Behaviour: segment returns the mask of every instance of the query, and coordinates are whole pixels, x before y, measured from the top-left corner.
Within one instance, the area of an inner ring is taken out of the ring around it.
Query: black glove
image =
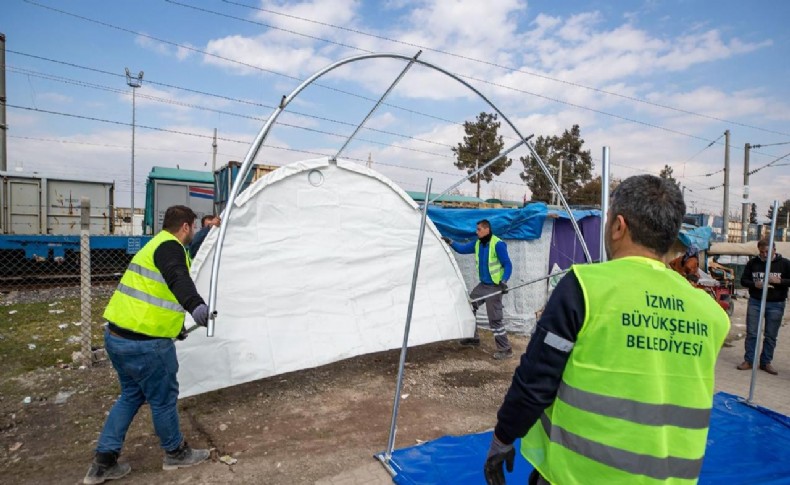
[[[507,294],[508,292],[507,281],[503,280],[498,285],[503,295]]]
[[[446,237],[442,236],[442,239],[446,244],[451,245],[452,245],[453,241],[450,239]]]
[[[509,473],[513,471],[515,452],[513,445],[506,445],[499,441],[494,434],[484,467],[484,475],[488,485],[506,485],[505,475],[502,464],[504,462]]]
[[[206,327],[208,322],[208,307],[205,303],[200,305],[191,312],[192,317],[195,323],[199,326]]]
[[[184,325],[182,328],[179,334],[176,338],[177,340],[182,341],[186,339],[188,335],[188,334]]]

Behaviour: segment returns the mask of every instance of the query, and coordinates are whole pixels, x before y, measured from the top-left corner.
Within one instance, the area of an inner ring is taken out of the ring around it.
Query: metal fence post
[[[91,275],[90,271],[91,267],[90,252],[90,199],[86,197],[82,197],[80,202],[81,210],[80,251],[81,274],[80,283],[81,323],[81,341],[82,345],[81,356],[81,363],[87,367],[91,367],[93,359],[91,337]]]

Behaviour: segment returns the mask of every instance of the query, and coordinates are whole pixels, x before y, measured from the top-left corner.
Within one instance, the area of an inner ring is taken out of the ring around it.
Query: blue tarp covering
[[[578,221],[584,218],[593,216],[596,217],[601,217],[601,211],[596,209],[587,209],[583,210],[577,209],[572,209],[571,211],[575,219]],[[550,209],[552,210],[548,210],[548,215],[564,219],[570,219],[568,212],[564,210]]]
[[[534,203],[520,209],[451,209],[429,206],[428,215],[443,236],[456,240],[460,240],[476,238],[476,222],[486,218],[491,224],[493,233],[499,237],[505,239],[532,240],[540,238],[547,211],[546,205],[542,203]]]
[[[707,226],[697,227],[684,227],[681,228],[679,236],[680,241],[686,246],[689,247],[692,243],[700,250],[707,250],[709,247],[712,234],[712,228]]]
[[[699,484],[790,484],[790,461],[785,458],[790,446],[790,418],[764,408],[747,406],[739,397],[725,393],[717,393],[714,397],[714,402],[705,458]],[[485,483],[482,472],[483,464],[491,439],[491,432],[454,437],[448,436],[416,446],[394,451],[391,464],[398,474],[392,479],[395,483],[404,485],[429,484],[478,484]],[[532,467],[518,452],[514,472],[506,475],[508,484],[525,484]]]

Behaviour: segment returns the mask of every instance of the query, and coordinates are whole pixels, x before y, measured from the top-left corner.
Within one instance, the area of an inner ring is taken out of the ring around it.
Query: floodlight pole
[[[605,229],[608,222],[609,198],[610,172],[610,160],[609,147],[604,146],[602,152],[602,164],[601,187],[601,212],[600,233],[600,237],[599,241],[600,245],[600,262],[605,262],[607,259],[605,244]]]
[[[423,51],[419,50],[384,93],[358,126],[356,127],[354,131],[348,138],[333,158],[337,159],[369,119],[408,71]]]
[[[761,343],[764,326],[765,309],[769,284],[768,282],[771,268],[771,261],[774,253],[775,233],[778,209],[778,200],[773,201],[772,219],[770,229],[769,243],[764,274],[762,292],[759,313],[759,322],[754,351],[752,366],[752,372],[749,393],[746,403],[752,405],[756,380],[756,373],[758,366],[758,358],[762,347]]]
[[[134,216],[135,204],[134,200],[135,196],[135,130],[136,122],[136,89],[141,87],[143,78],[143,71],[140,71],[136,77],[131,74],[128,68],[125,68],[125,71],[127,83],[132,89],[133,108],[132,125],[131,165],[131,192],[130,196],[131,222],[131,234],[135,235],[135,218]]]
[[[385,454],[385,459],[388,463],[391,458],[394,445],[398,412],[400,401],[400,394],[402,390],[404,368],[408,347],[408,342],[416,290],[417,281],[426,224],[428,204],[432,182],[432,178],[427,178],[426,189],[424,203],[422,207],[420,225],[411,286],[402,346],[400,356],[397,381],[392,413],[391,423],[387,447]]]

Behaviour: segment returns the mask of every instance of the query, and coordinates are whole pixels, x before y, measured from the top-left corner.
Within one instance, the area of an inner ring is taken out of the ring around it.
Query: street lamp
[[[142,85],[143,75],[143,71],[139,72],[136,77],[131,74],[128,68],[125,68],[125,71],[127,83],[132,89],[133,98],[132,135],[131,158],[131,235],[134,235],[135,229],[134,219],[135,211],[134,197],[135,195],[135,178],[134,174],[135,158],[135,125],[136,97],[135,95],[136,89]]]

